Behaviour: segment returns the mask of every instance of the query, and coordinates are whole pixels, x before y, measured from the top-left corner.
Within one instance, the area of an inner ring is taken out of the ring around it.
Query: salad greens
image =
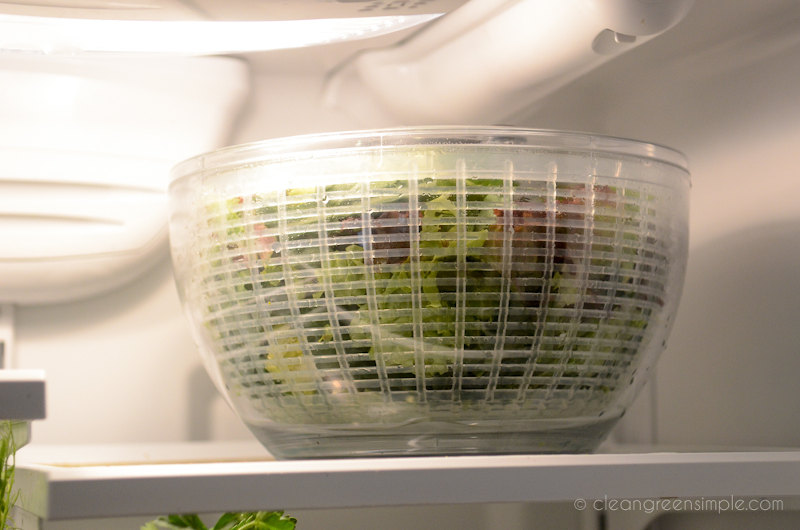
[[[199,281],[199,307],[205,307],[204,321],[218,359],[244,392],[261,401],[266,396],[312,404],[312,398],[344,393],[352,397],[392,393],[394,402],[413,403],[422,393],[428,401],[519,402],[532,390],[543,399],[558,393],[591,392],[599,410],[617,389],[627,386],[627,373],[642,346],[652,314],[662,308],[667,260],[657,238],[643,236],[649,199],[634,188],[576,182],[547,183],[541,179],[453,178],[429,177],[412,183],[406,180],[370,181],[368,194],[364,183],[357,182],[236,195],[207,201],[204,221],[211,245],[201,252],[209,265]]]
[[[0,422],[0,528],[5,529],[17,528],[11,525],[15,522],[11,519],[10,512],[17,499],[18,493],[14,491],[15,468],[15,460],[16,446],[13,435],[13,426],[11,421]]]
[[[259,511],[257,512],[231,512],[223,514],[213,527],[209,528],[203,522],[198,515],[194,514],[175,515],[163,516],[142,526],[141,530],[183,529],[202,530],[295,530],[297,522],[295,518],[287,516],[281,511]]]

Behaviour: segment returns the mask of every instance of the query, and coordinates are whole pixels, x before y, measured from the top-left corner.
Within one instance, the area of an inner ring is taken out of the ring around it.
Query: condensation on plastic
[[[689,176],[682,155],[663,147],[627,140],[570,133],[501,128],[469,129],[426,128],[297,137],[224,150],[188,161],[177,168],[171,190],[173,255],[179,289],[211,374],[247,425],[279,457],[589,451],[599,444],[627,406],[663,347],[678,303],[686,261]]]

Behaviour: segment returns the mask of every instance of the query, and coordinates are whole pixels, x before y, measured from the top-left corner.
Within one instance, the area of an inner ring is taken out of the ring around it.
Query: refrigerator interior
[[[697,0],[685,19],[669,31],[586,74],[505,121],[509,125],[585,131],[646,140],[676,148],[688,156],[692,178],[689,263],[677,319],[654,376],[610,437],[609,444],[656,444],[661,447],[731,449],[775,449],[800,447],[800,405],[795,374],[800,372],[800,282],[796,273],[800,268],[800,173],[797,168],[800,122],[800,6],[792,0]],[[47,419],[33,423],[32,445],[142,443],[251,440],[251,436],[218,395],[201,364],[177,298],[166,245],[147,272],[112,291],[72,302],[14,307],[14,367],[47,371]],[[319,47],[247,54],[252,84],[249,99],[225,144],[311,132],[343,130],[360,125],[320,102],[328,71],[351,54],[357,45],[345,43]],[[311,511],[296,514],[303,528],[342,528],[356,520],[361,527],[395,528],[388,521],[403,521],[405,526],[457,528],[560,528],[591,525],[571,505],[542,503]],[[750,527],[768,514],[729,516],[671,514],[658,518],[651,528]],[[45,528],[137,528],[138,518],[115,521],[49,523]],[[785,512],[764,521],[773,528],[795,527],[797,513]],[[366,44],[379,45],[388,41],[380,36]]]

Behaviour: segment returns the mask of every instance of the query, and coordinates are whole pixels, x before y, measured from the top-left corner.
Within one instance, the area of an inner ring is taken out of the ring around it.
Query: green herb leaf
[[[222,530],[229,526],[229,525],[237,523],[239,519],[239,514],[233,513],[225,513],[217,522],[214,526],[212,530]]]
[[[297,522],[295,518],[286,516],[283,511],[260,511],[258,512],[229,512],[222,515],[211,530],[295,530]],[[174,515],[163,516],[142,526],[140,530],[153,530],[189,528],[195,530],[209,530],[197,515],[193,514]]]
[[[11,421],[0,422],[0,528],[17,528],[14,526],[10,526],[14,523],[10,516],[11,509],[16,502],[18,493],[13,490],[15,474],[15,460],[16,446],[13,435],[13,426]]]
[[[179,529],[188,528],[194,530],[208,530],[206,526],[198,516],[193,514],[178,515],[172,514],[167,516],[163,516],[142,526],[140,530],[174,529]]]

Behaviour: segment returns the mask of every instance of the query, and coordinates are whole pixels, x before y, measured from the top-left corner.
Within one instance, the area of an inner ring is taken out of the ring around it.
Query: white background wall
[[[798,385],[793,375],[800,367],[800,239],[800,172],[798,150],[800,143],[800,92],[791,88],[800,83],[800,9],[797,2],[700,1],[686,21],[670,32],[576,82],[524,118],[525,123],[538,126],[588,130],[664,143],[687,154],[693,175],[689,263],[683,298],[672,334],[658,368],[656,421],[658,442],[681,444],[800,446]],[[643,434],[636,430],[641,416],[628,419],[618,433],[633,442]]]

